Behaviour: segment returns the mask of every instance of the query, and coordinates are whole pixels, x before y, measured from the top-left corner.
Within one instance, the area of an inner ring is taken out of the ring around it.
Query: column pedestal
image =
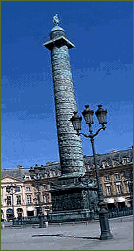
[[[76,176],[78,177],[60,177],[56,183],[52,184],[51,185],[51,190],[50,190],[52,197],[52,205],[53,213],[49,214],[49,222],[68,222],[75,221],[90,220],[90,202],[89,191],[91,190],[95,191],[96,189],[93,183],[89,183],[89,181],[84,177]]]

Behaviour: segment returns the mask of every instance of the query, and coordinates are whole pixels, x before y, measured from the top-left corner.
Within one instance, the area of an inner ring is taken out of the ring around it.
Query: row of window
[[[11,196],[7,196],[6,203],[7,201],[7,206],[11,206],[12,204],[12,197]],[[19,205],[21,204],[21,197],[22,196],[18,195],[16,197],[16,204]],[[43,196],[44,203],[47,203],[49,200],[49,195],[47,194]],[[27,204],[31,204],[32,201],[31,196],[32,195],[27,195]],[[34,200],[35,201],[37,201],[36,197]]]
[[[111,160],[111,163],[113,167],[115,167],[121,164],[124,165],[128,164],[126,163],[130,163],[130,162],[129,158],[123,158],[119,161],[120,160]],[[102,168],[104,169],[110,166],[110,165],[107,161],[103,161],[105,162],[102,162]]]
[[[12,192],[12,189],[14,188],[7,186],[6,189],[7,194],[8,193]],[[16,186],[18,187],[15,187],[15,193],[20,192],[21,191],[21,187],[20,186]],[[26,191],[30,191],[30,187],[28,187],[30,186],[26,187]]]
[[[126,171],[125,173],[125,177],[126,179],[130,179],[132,175],[129,171]],[[115,175],[114,173],[114,176],[116,180],[120,180],[120,176],[117,172]],[[108,175],[106,175],[105,178],[105,180],[111,180],[111,177]]]
[[[120,180],[120,175],[118,173],[114,175],[116,180]],[[108,175],[106,175],[105,178],[105,180],[111,180],[111,177]]]
[[[49,172],[48,170],[48,173],[43,175],[43,178],[53,177],[58,176],[62,175],[61,174],[61,172],[59,171],[51,171]],[[23,178],[26,180],[31,180],[30,176],[24,176]]]
[[[116,184],[116,190],[118,194],[121,194],[121,188],[120,184]],[[111,195],[111,186],[109,185],[106,186],[107,191],[107,195]]]
[[[100,165],[98,162],[97,166],[98,164],[98,168],[104,169],[110,167],[116,167],[122,164],[123,165],[127,165],[129,163],[133,162],[132,158],[131,160],[128,158],[123,158],[120,160],[110,160],[109,162],[107,161],[102,161]],[[94,167],[94,164],[90,164],[90,165],[86,167],[90,170],[94,169],[95,165]]]
[[[122,192],[121,188],[121,184],[120,183],[116,183],[116,190],[118,194],[121,194]],[[112,193],[110,184],[106,184],[106,189],[107,195],[111,195]],[[128,185],[127,188],[128,192],[130,192],[130,189]]]
[[[6,188],[6,192],[9,193],[13,191],[13,187],[11,186],[12,187],[7,186]],[[17,186],[16,188],[15,186],[15,192],[20,192],[21,191],[21,187]]]
[[[12,192],[12,187],[8,187],[7,185],[6,190],[7,194],[8,193]],[[15,193],[20,192],[21,191],[21,187],[17,186],[16,188],[15,186]],[[25,190],[29,192],[30,190],[31,192],[30,186],[28,186],[24,189],[27,189]],[[47,190],[47,185],[44,185],[43,189],[46,190]]]
[[[6,203],[7,201],[7,206],[11,206],[12,204],[12,200],[11,196],[7,196]],[[16,197],[16,203],[17,205],[21,205],[21,197],[22,196],[18,195]],[[27,195],[27,204],[31,204],[31,195]]]

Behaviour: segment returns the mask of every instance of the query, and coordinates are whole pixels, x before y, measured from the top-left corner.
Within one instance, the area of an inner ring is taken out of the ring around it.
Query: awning
[[[112,198],[108,198],[104,200],[106,201],[104,202],[109,203],[114,203],[114,199]]]
[[[34,211],[34,207],[27,207],[27,211]]]
[[[117,197],[119,198],[116,198],[116,202],[125,202],[125,198],[121,197]]]

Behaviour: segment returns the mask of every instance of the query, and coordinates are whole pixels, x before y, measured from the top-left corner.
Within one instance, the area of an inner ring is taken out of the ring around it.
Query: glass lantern
[[[101,125],[107,124],[106,120],[107,110],[104,110],[102,107],[102,105],[98,105],[98,109],[95,113],[98,119],[99,124],[103,124]]]
[[[72,123],[75,131],[76,130],[78,133],[81,129],[81,123],[82,117],[80,116],[78,116],[77,112],[74,112],[74,116],[72,116],[72,118],[70,120]]]
[[[85,105],[85,109],[86,108],[82,113],[85,120],[86,124],[93,124],[94,122],[93,121],[93,117],[94,111],[89,109],[89,105]]]

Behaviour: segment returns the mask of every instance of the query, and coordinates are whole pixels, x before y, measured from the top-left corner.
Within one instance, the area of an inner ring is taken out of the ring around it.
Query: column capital
[[[60,44],[65,45],[70,49],[75,47],[75,45],[65,37],[63,36],[59,36],[61,37],[58,37],[54,39],[52,39],[48,41],[43,43],[43,47],[44,46],[50,50],[51,50],[54,45],[59,45]]]

